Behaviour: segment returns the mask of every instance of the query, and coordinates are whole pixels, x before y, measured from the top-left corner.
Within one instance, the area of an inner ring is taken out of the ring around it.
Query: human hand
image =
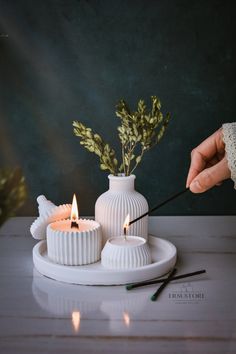
[[[191,162],[188,174],[186,185],[187,189],[189,187],[193,193],[200,193],[204,192],[214,186],[220,184],[224,180],[230,178],[230,172],[225,154],[225,145],[223,140],[223,136],[222,127],[213,134],[205,140],[191,152]]]

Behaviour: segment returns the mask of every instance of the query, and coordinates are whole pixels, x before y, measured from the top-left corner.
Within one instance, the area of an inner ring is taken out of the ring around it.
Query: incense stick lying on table
[[[183,190],[170,197],[161,203],[157,205],[151,209],[147,211],[147,212],[133,220],[129,222],[129,226],[130,225],[136,222],[144,217],[148,215],[154,211],[160,208],[169,202],[173,200],[183,194],[190,190],[187,188]]]
[[[153,295],[151,296],[151,300],[155,302],[160,294],[168,284],[170,282],[177,270],[175,267],[170,273],[166,279]]]
[[[206,272],[206,270],[199,270],[199,271],[188,273],[176,276],[170,277],[172,278],[165,278],[153,280],[137,283],[127,285],[126,288],[128,290],[132,290],[132,289],[144,286],[156,284],[164,282],[168,279],[171,281],[185,278],[201,274]]]

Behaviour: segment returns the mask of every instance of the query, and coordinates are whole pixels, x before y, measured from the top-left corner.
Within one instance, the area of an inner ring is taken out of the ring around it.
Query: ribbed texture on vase
[[[103,239],[104,244],[108,238],[123,234],[123,223],[128,213],[130,216],[130,220],[134,219],[148,211],[148,204],[145,198],[141,194],[134,190],[134,180],[135,176],[119,177],[109,176],[110,182],[110,189],[98,198],[95,205],[95,220],[100,223],[102,227]],[[130,234],[147,238],[148,232],[148,217],[146,216],[130,226],[128,232]]]
[[[83,219],[82,221],[80,218],[79,223],[87,224],[87,223],[92,226],[90,230],[82,231],[76,230],[72,232],[55,230],[55,229],[51,227],[57,223],[50,224],[47,228],[47,243],[48,257],[55,262],[60,264],[69,265],[83,265],[92,263],[96,262],[100,259],[101,253],[102,238],[101,231],[101,226],[97,222],[90,220]],[[63,221],[59,221],[58,224],[65,222]]]
[[[140,267],[147,265],[151,263],[151,255],[149,247],[146,241],[140,245],[132,246],[127,247],[114,244],[112,244],[109,239],[102,251],[101,257],[101,261],[102,265],[106,268],[113,269],[130,269]],[[138,238],[133,236],[129,236],[129,238]]]

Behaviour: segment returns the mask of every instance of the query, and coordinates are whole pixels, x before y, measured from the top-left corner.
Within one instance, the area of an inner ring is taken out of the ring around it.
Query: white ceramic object
[[[38,207],[39,215],[42,216],[48,216],[52,215],[53,210],[57,207],[56,205],[49,200],[43,195],[41,195],[37,197]]]
[[[102,240],[101,227],[98,223],[93,220],[83,219],[79,219],[79,229],[75,228],[71,229],[71,220],[62,220],[49,224],[47,228],[47,239],[48,257],[54,262],[64,265],[70,265],[72,266],[89,264],[96,262],[100,259],[101,255]]]
[[[100,223],[102,227],[103,239],[104,245],[108,238],[123,234],[123,227],[124,221],[128,213],[130,216],[130,220],[134,219],[148,211],[148,204],[145,198],[134,189],[135,175],[127,176],[117,176],[109,175],[109,190],[101,195],[97,200],[95,206],[95,220]],[[148,233],[148,217],[146,216],[130,226],[129,230],[129,234],[143,237],[147,239]]]
[[[107,241],[102,251],[101,256],[101,263],[105,268],[114,269],[130,269],[144,266],[151,263],[151,253],[147,241],[143,238],[136,236],[127,236],[126,239],[122,236],[112,238]]]
[[[71,209],[71,205],[69,204],[65,204],[58,206],[57,206],[50,201],[46,199],[45,195],[40,195],[37,199],[38,204],[39,216],[32,224],[30,228],[30,231],[32,235],[35,239],[45,239],[46,237],[46,231],[48,224],[60,220],[70,217]]]
[[[152,260],[151,264],[139,268],[124,270],[113,270],[107,269],[102,266],[100,261],[89,265],[70,267],[72,266],[66,266],[54,263],[48,258],[46,241],[41,241],[36,244],[33,249],[33,261],[36,269],[42,274],[48,277],[62,282],[86,285],[119,285],[142,281],[159,277],[169,272],[175,266],[177,255],[177,251],[175,246],[171,243],[163,239],[152,236],[149,236],[149,244]]]

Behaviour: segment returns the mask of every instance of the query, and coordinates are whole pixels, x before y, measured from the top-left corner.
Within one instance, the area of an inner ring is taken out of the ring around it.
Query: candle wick
[[[75,221],[71,221],[71,228],[74,228],[79,229],[79,224]]]
[[[126,235],[126,228],[125,226],[123,230],[124,236],[124,240],[126,241],[127,240]]]

